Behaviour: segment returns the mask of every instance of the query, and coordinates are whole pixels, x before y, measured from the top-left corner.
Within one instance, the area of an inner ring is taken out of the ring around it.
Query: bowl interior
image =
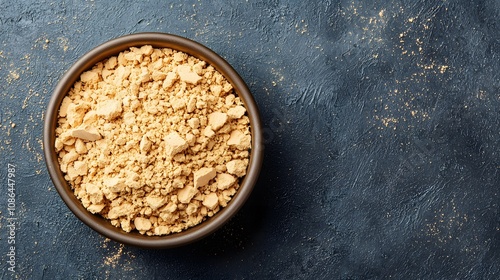
[[[114,39],[103,44],[90,51],[77,61],[65,74],[55,88],[47,109],[44,127],[44,155],[49,174],[60,196],[74,214],[87,225],[108,238],[125,244],[148,248],[163,248],[174,247],[187,244],[203,238],[216,230],[238,211],[249,196],[257,180],[262,163],[263,155],[263,139],[261,123],[258,108],[246,84],[234,69],[221,57],[209,49],[200,44],[185,38],[174,35],[162,33],[139,33]],[[230,202],[215,215],[198,225],[180,232],[164,236],[148,236],[135,232],[127,233],[120,229],[112,226],[110,222],[99,215],[95,215],[86,210],[73,192],[60,169],[54,145],[59,107],[64,97],[83,72],[90,69],[97,63],[132,47],[139,47],[144,45],[151,45],[157,48],[169,48],[181,51],[205,61],[218,70],[233,86],[234,90],[245,104],[250,122],[252,141],[249,166],[238,190]]]

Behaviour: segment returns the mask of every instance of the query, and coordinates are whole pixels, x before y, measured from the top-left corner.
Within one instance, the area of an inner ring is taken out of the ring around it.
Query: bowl
[[[85,224],[102,235],[110,239],[124,244],[146,248],[170,248],[188,244],[204,238],[214,232],[227,222],[243,205],[250,195],[259,175],[263,158],[263,131],[257,106],[253,97],[244,81],[234,69],[226,61],[213,51],[202,45],[189,39],[175,35],[163,33],[137,33],[113,39],[98,46],[80,58],[63,76],[55,88],[47,108],[45,117],[43,141],[45,161],[51,178],[61,198],[72,212]],[[169,48],[184,52],[206,62],[211,65],[218,71],[232,84],[234,91],[242,100],[246,108],[250,123],[252,141],[250,153],[250,158],[246,174],[243,178],[237,191],[230,202],[216,214],[197,225],[177,233],[161,236],[151,236],[143,235],[136,231],[126,232],[114,226],[107,220],[101,216],[90,213],[75,195],[69,184],[65,179],[59,165],[58,158],[54,144],[56,137],[55,129],[57,126],[58,112],[63,99],[82,73],[90,69],[97,63],[132,47],[139,47],[144,45],[150,45],[157,48]]]

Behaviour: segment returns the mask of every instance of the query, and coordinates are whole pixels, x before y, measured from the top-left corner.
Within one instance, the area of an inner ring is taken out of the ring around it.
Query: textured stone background
[[[243,1],[231,4],[224,1],[184,1],[180,3],[165,1],[0,1],[0,157],[0,266],[2,279],[196,279],[379,279],[384,278],[405,279],[498,279],[500,275],[500,110],[500,1],[358,1]],[[45,108],[57,81],[76,59],[94,47],[112,38],[141,31],[160,31],[184,36],[206,45],[228,60],[248,83],[260,108],[266,129],[266,155],[261,177],[250,200],[239,214],[215,234],[195,244],[178,249],[158,251],[127,247],[105,239],[85,226],[65,206],[52,185],[43,161],[42,128]],[[16,164],[17,265],[15,275],[7,270],[7,163]]]

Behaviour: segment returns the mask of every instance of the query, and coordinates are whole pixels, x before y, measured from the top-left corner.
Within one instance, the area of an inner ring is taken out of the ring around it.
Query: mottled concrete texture
[[[454,279],[498,279],[500,275],[500,74],[500,1],[412,1],[242,1],[234,5],[223,1],[185,1],[181,3],[157,1],[13,1],[0,1],[0,157],[0,250],[0,278],[37,279]],[[217,233],[193,245],[172,250],[156,251],[127,247],[105,239],[81,223],[62,202],[50,180],[43,161],[41,141],[44,112],[52,91],[58,80],[76,59],[94,47],[112,38],[141,31],[167,32],[193,39],[211,48],[229,61],[249,85],[261,110],[266,130],[266,156],[260,180],[250,200],[236,217]],[[16,164],[16,273],[8,271],[8,163]]]

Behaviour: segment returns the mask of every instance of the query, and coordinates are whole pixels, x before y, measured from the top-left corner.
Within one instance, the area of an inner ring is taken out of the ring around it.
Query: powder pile
[[[167,48],[160,49],[148,45],[138,48],[134,47],[98,63],[90,70],[83,73],[63,100],[60,107],[55,145],[61,169],[76,195],[90,213],[99,214],[127,232],[135,230],[148,235],[164,235],[184,230],[200,223],[226,206],[238,189],[241,178],[246,174],[251,144],[250,126],[244,105],[234,93],[232,85],[217,71],[207,63],[185,53]]]

